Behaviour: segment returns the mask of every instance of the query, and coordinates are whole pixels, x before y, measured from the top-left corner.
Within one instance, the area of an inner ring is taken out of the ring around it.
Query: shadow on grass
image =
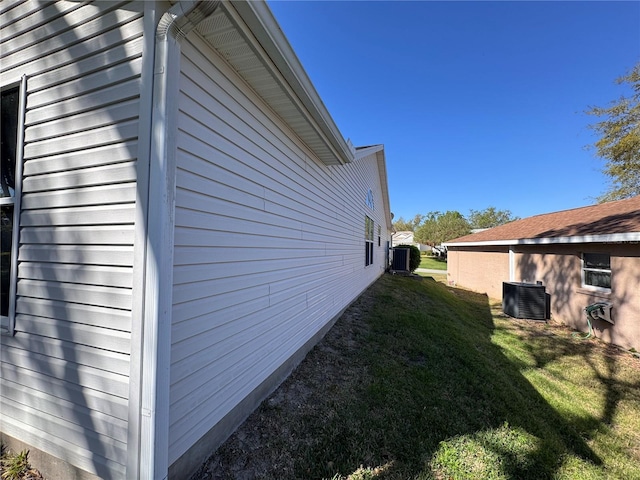
[[[370,292],[375,300],[367,318],[368,332],[353,362],[362,362],[368,372],[366,380],[351,391],[346,400],[333,402],[330,414],[325,411],[323,421],[308,423],[314,440],[297,462],[296,475],[300,478],[336,478],[349,476],[362,467],[372,467],[360,478],[488,478],[538,479],[552,478],[569,455],[594,466],[601,465],[601,460],[589,447],[579,433],[585,425],[574,425],[554,410],[522,374],[520,365],[509,358],[492,341],[494,326],[487,296],[448,287],[428,279],[418,282],[413,279],[385,276],[373,286]]]

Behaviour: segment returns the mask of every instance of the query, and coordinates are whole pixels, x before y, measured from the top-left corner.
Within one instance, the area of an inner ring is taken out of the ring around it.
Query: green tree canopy
[[[606,160],[603,172],[611,181],[610,187],[605,193],[598,197],[598,201],[602,202],[627,198],[640,194],[640,61],[629,73],[617,79],[616,83],[629,85],[634,93],[629,97],[622,96],[616,101],[611,102],[608,107],[591,107],[586,113],[603,119],[589,127],[602,137],[594,144],[597,156]]]
[[[475,229],[491,228],[511,222],[520,218],[518,217],[514,217],[510,210],[498,210],[494,207],[491,206],[483,210],[475,210],[471,209],[468,218],[470,228]]]
[[[456,211],[448,211],[444,213],[438,212],[431,212],[424,217],[424,222],[414,231],[414,239],[418,242],[434,246],[461,236],[469,234],[471,230],[469,223],[462,214]]]
[[[405,231],[410,231],[415,232],[415,230],[422,221],[425,216],[418,214],[411,220],[406,220],[405,221],[403,217],[399,217],[397,221],[393,222],[393,227],[396,232]]]

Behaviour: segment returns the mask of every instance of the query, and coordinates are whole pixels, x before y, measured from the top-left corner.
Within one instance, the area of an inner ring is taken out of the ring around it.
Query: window
[[[373,262],[373,251],[374,229],[374,221],[369,217],[365,215],[365,266],[371,265]]]
[[[378,229],[378,247],[382,246],[381,245],[381,227],[379,224]]]
[[[0,184],[0,316],[5,319],[9,318],[11,323],[1,325],[13,332],[13,307],[12,303],[15,284],[15,277],[14,267],[17,253],[13,247],[17,239],[17,232],[14,228],[17,222],[19,206],[21,171],[17,166],[21,164],[22,154],[21,149],[22,143],[19,134],[22,128],[22,123],[20,115],[25,82],[23,79],[22,86],[16,86],[0,90],[0,159],[1,163]]]
[[[602,290],[611,290],[611,279],[610,254],[595,253],[584,253],[582,260],[582,283],[583,287],[592,288]]]

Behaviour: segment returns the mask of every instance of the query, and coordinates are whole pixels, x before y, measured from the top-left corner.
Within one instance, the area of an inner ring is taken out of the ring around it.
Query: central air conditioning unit
[[[544,285],[537,283],[537,284],[513,282],[503,282],[503,300],[502,302],[503,312],[510,317],[521,319],[545,320],[550,318],[550,297],[546,292]]]

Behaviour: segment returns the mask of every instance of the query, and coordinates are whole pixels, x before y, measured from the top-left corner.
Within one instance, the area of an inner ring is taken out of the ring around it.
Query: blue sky
[[[585,147],[597,139],[588,127],[596,119],[583,113],[590,106],[603,106],[629,92],[614,82],[640,60],[640,2],[550,1],[444,1],[275,1],[268,3],[342,134],[357,146],[385,144],[391,207],[396,219],[436,211],[456,210],[465,215],[492,206],[520,217],[590,205],[606,189],[607,179],[601,172],[604,163]]]

